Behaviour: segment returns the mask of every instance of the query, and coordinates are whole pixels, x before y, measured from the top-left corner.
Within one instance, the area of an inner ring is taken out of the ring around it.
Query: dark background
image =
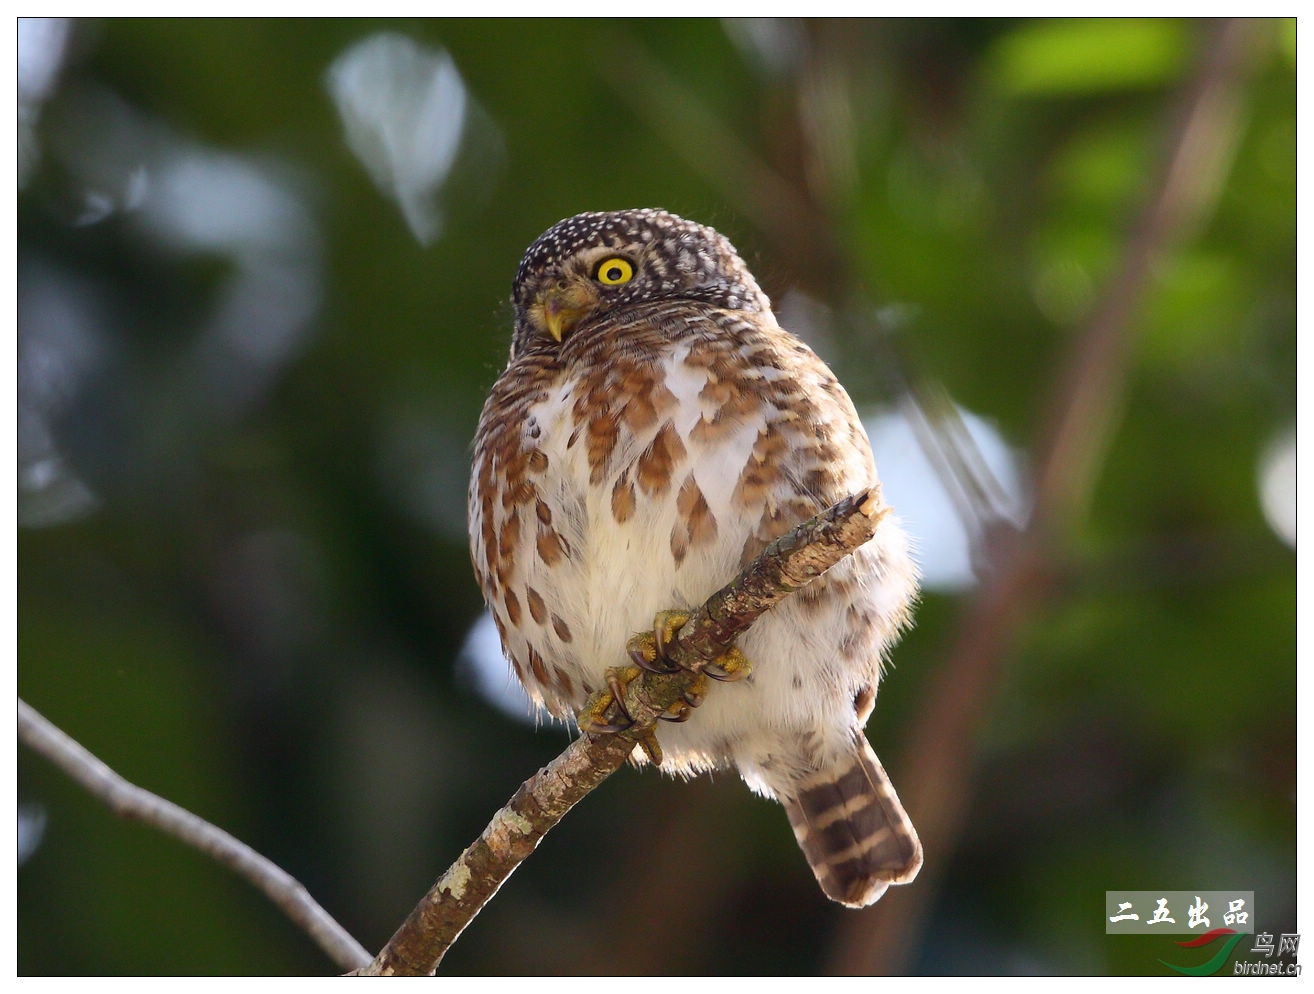
[[[455,662],[481,607],[463,538],[468,439],[507,349],[509,284],[522,250],[554,220],[584,210],[658,205],[722,229],[868,412],[916,391],[942,439],[948,396],[1040,466],[1073,374],[1095,399],[1083,472],[1032,550],[1038,580],[982,607],[1007,570],[985,569],[985,584],[929,587],[868,729],[928,843],[924,875],[861,916],[826,903],[797,852],[783,815],[728,774],[687,784],[625,769],[583,802],[510,880],[442,964],[447,973],[1158,973],[1179,950],[1165,939],[1104,936],[1105,890],[1252,889],[1263,929],[1296,931],[1296,554],[1261,510],[1260,481],[1294,446],[1296,399],[1295,22],[914,20],[825,22],[113,20],[20,26],[18,246],[18,693],[124,775],[230,830],[291,872],[372,951],[522,780],[566,744],[565,731],[517,722],[487,702]],[[286,974],[335,972],[325,957],[247,884],[171,839],[116,819],[44,760],[19,749],[18,972],[25,974]],[[1103,379],[1073,359],[1112,293],[1135,282],[1126,265],[1182,110],[1206,92],[1206,144],[1183,157],[1190,194],[1162,224]],[[352,78],[365,102],[350,146],[325,74],[358,43]]]

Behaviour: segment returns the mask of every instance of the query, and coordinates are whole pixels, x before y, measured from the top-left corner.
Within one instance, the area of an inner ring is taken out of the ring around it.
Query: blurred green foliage
[[[230,830],[294,873],[368,947],[376,949],[517,784],[564,745],[565,734],[511,722],[456,675],[455,658],[480,608],[462,537],[468,438],[507,348],[509,283],[522,249],[554,220],[584,210],[660,205],[729,234],[777,303],[804,294],[833,316],[813,340],[863,407],[893,403],[905,377],[928,377],[1024,449],[1037,442],[1059,363],[1115,272],[1209,26],[1194,21],[288,21],[128,19],[72,22],[48,88],[20,104],[19,283],[18,693],[126,776]],[[1260,466],[1273,441],[1294,430],[1296,397],[1295,26],[1272,20],[1257,25],[1234,151],[1216,199],[1187,238],[1154,264],[1151,290],[1137,314],[1120,419],[1086,514],[1055,551],[1059,580],[1024,623],[984,722],[966,828],[956,852],[932,852],[941,887],[910,958],[917,972],[1160,973],[1158,940],[1107,939],[1099,915],[1106,889],[1252,888],[1265,930],[1295,931],[1296,557],[1260,512]],[[807,973],[825,970],[843,915],[819,895],[778,809],[752,798],[732,775],[686,784],[625,770],[574,811],[461,938],[443,967],[452,973]],[[19,750],[19,812],[44,812],[45,832],[17,875],[20,974],[280,974],[328,972],[327,961],[255,893],[199,854],[110,814],[42,760]],[[386,31],[454,60],[475,122],[433,201],[442,231],[425,246],[351,153],[324,79],[349,46]],[[964,596],[930,591],[882,692],[871,733],[898,784],[905,740],[952,640]],[[643,935],[689,933],[680,960],[654,960]]]

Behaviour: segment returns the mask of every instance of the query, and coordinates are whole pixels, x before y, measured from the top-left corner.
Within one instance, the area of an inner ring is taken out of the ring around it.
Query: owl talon
[[[680,723],[687,721],[692,715],[693,710],[701,705],[706,697],[708,685],[706,678],[700,675],[693,685],[682,693],[682,700],[675,703],[661,719],[669,722]]]
[[[653,639],[656,654],[658,658],[667,659],[667,649],[674,641],[679,631],[689,621],[689,613],[675,610],[659,611],[654,619],[653,633],[648,637]]]
[[[660,766],[663,759],[663,754],[660,746],[657,741],[654,731],[650,730],[638,739],[638,745],[643,751],[647,759],[655,766]]]
[[[606,673],[607,687],[593,694],[579,713],[577,723],[582,732],[594,734],[609,734],[624,731],[633,726],[634,721],[625,709],[624,702],[625,686],[640,674],[637,667],[611,668]],[[619,717],[624,721],[608,720],[608,714],[614,706],[619,712]]]
[[[578,715],[577,722],[581,731],[587,734],[612,734],[625,731],[633,727],[635,723],[632,717],[625,709],[624,701],[626,686],[640,674],[639,667],[615,667],[606,672],[607,687],[593,694]],[[649,762],[655,765],[661,765],[663,754],[651,727],[636,740]],[[608,720],[608,715],[614,707],[622,720]]]
[[[698,708],[706,698],[709,686],[705,677],[701,675],[682,695],[683,701],[691,708]]]
[[[588,722],[587,726],[582,719],[580,725],[582,731],[592,734],[612,734],[624,731],[631,727],[633,723],[629,722],[622,724],[610,723],[612,724]]]
[[[668,660],[667,649],[675,640],[679,631],[689,620],[689,614],[681,610],[660,611],[655,617],[652,632],[639,633],[631,637],[627,645],[630,657],[641,668],[649,672],[664,674],[672,673],[681,667],[674,663],[662,668],[658,660]],[[738,647],[733,647],[716,660],[706,663],[701,670],[709,677],[722,682],[735,682],[751,674],[751,663]],[[696,702],[686,697],[686,702],[697,708],[706,692],[704,688],[695,691]]]
[[[658,663],[658,659],[663,656],[652,633],[638,633],[631,637],[627,643],[627,652],[631,660],[640,668],[650,673],[668,675],[677,671],[678,667],[674,666],[663,666]]]
[[[624,670],[613,668],[607,670],[606,677],[609,692],[617,708],[628,723],[622,727],[628,727],[634,724],[633,718],[626,709],[624,701],[626,687],[631,680],[638,676],[638,672],[631,667]]]
[[[732,647],[715,661],[707,663],[703,669],[703,673],[715,680],[722,682],[736,682],[748,676],[751,672],[751,664],[745,655],[736,647]]]

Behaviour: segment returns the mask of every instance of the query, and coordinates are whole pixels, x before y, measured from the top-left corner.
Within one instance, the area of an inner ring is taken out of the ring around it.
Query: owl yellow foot
[[[634,723],[624,708],[624,691],[626,686],[640,674],[639,668],[631,667],[612,667],[606,671],[607,687],[594,693],[579,713],[577,720],[580,730],[586,733],[603,734],[619,732],[629,728]],[[609,718],[608,713],[614,705],[619,712],[619,721]]]
[[[577,717],[577,723],[583,733],[608,734],[626,730],[634,724],[624,705],[625,690],[629,683],[640,675],[640,669],[634,666],[609,668],[606,672],[607,687],[596,692],[591,696]],[[636,740],[649,761],[656,765],[661,765],[662,753],[652,728]],[[619,713],[618,720],[608,718],[614,706]]]
[[[625,705],[626,688],[644,672],[667,675],[680,671],[680,665],[668,657],[667,650],[689,617],[686,612],[664,611],[655,615],[653,631],[633,635],[627,644],[627,651],[635,665],[609,668],[606,672],[606,687],[593,694],[579,713],[577,720],[581,731],[588,734],[609,734],[625,731],[635,724]],[[671,722],[686,722],[707,696],[709,678],[721,681],[737,681],[749,675],[752,667],[746,656],[737,648],[732,647],[718,658],[706,664],[676,704],[660,717]],[[636,740],[652,764],[661,765],[662,753],[653,730],[649,729]]]
[[[680,667],[668,657],[667,650],[689,617],[687,613],[679,611],[661,611],[655,617],[652,632],[639,633],[631,637],[627,644],[628,654],[637,666],[650,672],[670,674]],[[733,647],[719,657],[703,666],[702,672],[713,679],[730,682],[742,679],[751,673],[751,663],[738,647]],[[697,707],[705,693],[705,687],[697,696],[697,702],[685,698],[692,707]]]
[[[628,654],[636,665],[649,672],[667,674],[676,672],[680,667],[668,659],[666,651],[674,640],[680,628],[688,622],[689,614],[677,611],[662,611],[655,616],[653,631],[634,634],[627,643]]]
[[[743,679],[749,675],[752,669],[750,661],[737,647],[732,647],[715,660],[705,665],[703,673],[716,680],[724,682],[733,682]]]
[[[683,700],[679,702],[666,714],[662,716],[663,720],[674,722],[680,722],[687,721],[692,713],[692,709],[699,707],[705,699],[709,685],[706,676],[700,674],[694,682],[682,695]]]

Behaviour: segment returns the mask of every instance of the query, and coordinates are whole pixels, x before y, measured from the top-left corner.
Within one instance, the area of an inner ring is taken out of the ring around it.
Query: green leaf
[[[1001,39],[986,62],[987,72],[997,85],[1011,95],[1075,95],[1158,87],[1175,79],[1183,66],[1188,45],[1183,24],[1177,21],[1136,19],[1027,21]]]

